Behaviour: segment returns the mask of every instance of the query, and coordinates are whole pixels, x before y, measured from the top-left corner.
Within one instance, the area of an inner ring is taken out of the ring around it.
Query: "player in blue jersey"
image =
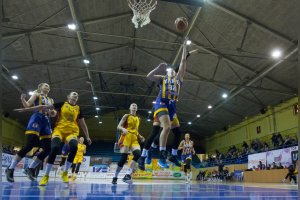
[[[44,106],[52,105],[54,102],[48,95],[50,88],[49,84],[45,83],[38,84],[38,89],[33,92],[33,94],[27,102],[25,98],[27,96],[22,93],[21,98],[22,103],[25,108],[20,109],[16,109],[16,111],[24,112],[25,111],[34,111],[30,119],[25,132],[26,139],[26,143],[24,147],[20,150],[12,161],[10,165],[6,170],[6,177],[8,182],[14,182],[14,170],[17,165],[26,154],[31,151],[33,147],[41,147],[43,150],[38,154],[36,158],[29,166],[28,172],[28,176],[31,180],[35,180],[34,172],[35,172],[34,168],[40,164],[48,155],[51,149],[51,136],[52,132],[49,120],[49,116],[56,116],[56,110],[43,109],[40,105],[46,105]]]
[[[160,146],[159,148],[160,152],[160,158],[158,162],[158,165],[163,168],[168,168],[169,166],[166,161],[167,155],[166,146],[169,133],[171,129],[171,125],[173,121],[178,121],[176,115],[176,103],[178,100],[179,94],[182,86],[183,80],[184,75],[186,70],[186,61],[187,57],[186,42],[184,42],[182,56],[180,64],[177,72],[166,63],[162,63],[148,74],[147,78],[159,84],[160,91],[156,99],[155,104],[154,119],[158,118],[158,123],[162,129],[159,140]],[[146,155],[148,150],[143,148],[142,156]],[[164,76],[160,75],[163,71],[167,71],[167,74]],[[158,129],[154,132],[159,132],[159,126],[154,126]],[[150,144],[153,142],[151,140]],[[179,127],[179,121],[178,124]]]

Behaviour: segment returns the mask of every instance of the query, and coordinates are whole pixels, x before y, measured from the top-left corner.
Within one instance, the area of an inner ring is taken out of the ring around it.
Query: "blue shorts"
[[[67,156],[68,155],[70,150],[69,145],[65,144],[64,144],[62,148],[62,156]]]
[[[154,114],[154,118],[158,117],[159,119],[160,115],[166,114],[165,113],[169,115],[171,121],[173,121],[176,114],[176,104],[174,100],[166,100],[166,101],[159,98],[156,99]]]
[[[187,154],[185,155],[181,155],[181,158],[184,163],[185,163],[187,159],[193,160],[192,159],[192,154]]]
[[[25,134],[34,134],[40,137],[40,139],[48,138],[52,138],[51,137],[52,132],[50,122],[48,117],[41,113],[37,113],[37,112],[33,114],[30,119],[26,129]]]

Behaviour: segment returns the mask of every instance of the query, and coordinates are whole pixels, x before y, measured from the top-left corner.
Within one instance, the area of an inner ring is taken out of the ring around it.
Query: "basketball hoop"
[[[128,2],[129,7],[132,9],[134,15],[132,19],[132,21],[135,26],[135,28],[142,27],[150,23],[150,14],[155,8],[157,4],[157,0],[127,0]]]

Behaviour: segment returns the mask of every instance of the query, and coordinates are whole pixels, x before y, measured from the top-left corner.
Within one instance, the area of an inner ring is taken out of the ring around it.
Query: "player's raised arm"
[[[182,80],[183,82],[183,78],[186,71],[186,65],[187,57],[187,53],[186,40],[183,45],[183,49],[182,56],[179,68],[177,75],[181,82]]]
[[[162,79],[162,75],[158,75],[161,74],[162,74],[162,71],[164,75],[167,68],[167,64],[165,63],[160,63],[156,68],[149,72],[148,76],[147,74],[147,79],[152,80],[150,81],[158,82]]]

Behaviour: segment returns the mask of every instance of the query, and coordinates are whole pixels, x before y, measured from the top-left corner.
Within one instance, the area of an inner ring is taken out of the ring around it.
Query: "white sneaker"
[[[189,183],[188,178],[188,176],[185,177],[186,183],[187,185]]]

